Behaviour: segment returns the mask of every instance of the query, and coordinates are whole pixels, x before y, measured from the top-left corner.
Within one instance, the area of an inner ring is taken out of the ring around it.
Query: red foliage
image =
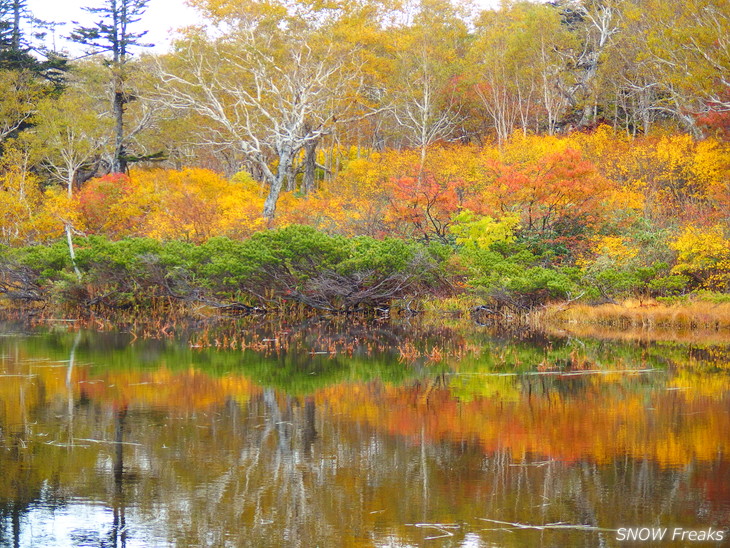
[[[460,208],[460,196],[464,192],[459,192],[461,186],[458,181],[446,180],[438,180],[430,173],[424,173],[421,179],[417,177],[400,177],[391,181],[391,211],[393,219],[400,223],[404,223],[414,229],[417,235],[427,240],[434,239],[445,239],[452,217]]]
[[[695,117],[697,124],[704,129],[705,133],[713,136],[722,141],[730,142],[730,110],[726,107],[730,102],[730,89],[720,97],[720,102],[712,102],[707,104],[708,111],[696,114]]]

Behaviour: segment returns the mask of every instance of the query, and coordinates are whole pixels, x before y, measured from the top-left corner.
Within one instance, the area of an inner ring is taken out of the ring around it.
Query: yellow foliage
[[[669,244],[671,248],[678,252],[677,263],[672,272],[687,274],[703,280],[703,288],[724,290],[730,282],[730,240],[725,237],[722,225],[718,224],[707,229],[703,229],[690,225],[686,227],[675,241]]]
[[[22,245],[47,241],[60,235],[63,225],[56,220],[49,211],[42,208],[44,197],[39,187],[38,180],[32,175],[19,169],[11,169],[0,176],[0,243],[7,245]]]
[[[562,137],[545,135],[525,135],[521,132],[515,132],[511,137],[504,145],[499,156],[501,161],[507,164],[525,164],[535,162],[541,158],[550,155],[564,152],[570,148],[574,148],[571,139]]]
[[[45,213],[52,217],[61,226],[68,224],[78,229],[83,230],[84,226],[82,220],[74,207],[73,200],[68,196],[67,192],[59,187],[53,187],[45,190],[43,206]]]
[[[382,161],[382,154],[378,153],[374,153],[367,158],[357,158],[348,162],[346,169],[342,171],[338,177],[336,185],[344,192],[353,196],[358,194],[365,198],[374,198],[382,189],[384,177],[383,168],[385,167]]]
[[[709,188],[719,185],[727,185],[730,177],[730,155],[727,146],[711,139],[696,142],[690,168],[692,173],[705,187]]]
[[[160,239],[180,238],[200,242],[214,236],[225,235],[237,237],[244,236],[264,226],[260,213],[264,206],[258,187],[251,182],[231,183],[212,171],[194,168],[189,168],[181,171],[166,171],[158,170],[132,173],[132,181],[138,183],[134,186],[148,196],[145,187],[151,184],[156,195],[158,205],[146,220],[146,235]]]
[[[515,134],[501,146],[430,146],[423,157],[420,149],[376,151],[348,145],[330,145],[319,150],[317,164],[326,165],[331,178],[320,182],[318,190],[305,196],[285,191],[278,202],[276,225],[307,224],[333,232],[377,236],[411,234],[404,225],[433,218],[446,226],[460,210],[500,218],[505,212],[528,207],[533,215],[551,213],[550,224],[561,215],[571,215],[604,233],[624,229],[643,215],[656,227],[664,228],[679,219],[680,224],[716,224],[730,216],[730,156],[727,144],[711,139],[696,141],[686,135],[644,136],[631,139],[604,125],[592,131],[560,136]],[[22,155],[5,154],[0,182],[0,244],[23,245],[45,241],[59,236],[65,223],[71,223],[75,229],[110,237],[147,236],[162,239],[185,239],[198,242],[220,235],[242,238],[268,226],[261,214],[268,189],[243,171],[229,180],[209,170],[191,168],[180,170],[133,170],[130,176],[111,175],[82,184],[71,205],[61,190],[42,193],[39,181],[24,168]],[[716,253],[717,227],[705,243],[689,229],[674,243],[681,256],[675,271],[702,278],[708,286],[723,286],[726,255]],[[617,237],[593,241],[592,255],[627,261],[636,256],[636,246]]]
[[[591,239],[591,252],[597,256],[603,256],[610,260],[613,264],[620,265],[624,265],[637,256],[639,252],[639,248],[626,242],[625,238],[618,236],[596,236]],[[588,263],[581,259],[578,266],[584,266]]]
[[[635,183],[635,184],[612,190],[607,197],[609,208],[615,211],[629,211],[638,212],[644,209],[645,205],[645,197],[641,184]]]
[[[87,229],[112,236],[145,236],[163,240],[178,239],[201,242],[215,236],[243,237],[266,227],[261,212],[263,208],[264,194],[260,186],[249,177],[240,175],[229,181],[209,170],[192,168],[178,171],[158,169],[132,171],[130,177],[112,181],[105,186],[91,183],[77,195],[73,210],[86,215]]]

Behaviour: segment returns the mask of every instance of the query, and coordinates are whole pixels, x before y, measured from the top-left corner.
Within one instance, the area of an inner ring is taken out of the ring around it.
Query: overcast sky
[[[154,51],[163,52],[167,50],[172,36],[175,29],[197,23],[199,19],[197,12],[186,4],[184,0],[149,0],[148,7],[139,24],[133,30],[148,30],[146,40],[155,45]],[[98,7],[104,5],[104,0],[27,0],[27,6],[34,16],[45,21],[65,22],[76,21],[83,25],[90,25],[95,21],[90,14],[82,10],[82,6],[91,6]],[[71,45],[62,38],[70,33],[74,26],[70,23],[56,30],[56,49],[60,50],[79,47]],[[486,7],[493,7],[499,5],[499,0],[475,0],[476,4]]]

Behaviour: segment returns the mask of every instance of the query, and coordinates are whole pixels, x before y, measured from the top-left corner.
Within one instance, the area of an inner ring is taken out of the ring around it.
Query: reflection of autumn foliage
[[[203,409],[222,403],[231,397],[242,403],[260,392],[260,388],[246,378],[229,376],[216,378],[192,369],[182,373],[162,368],[148,373],[136,371],[114,372],[95,376],[91,379],[87,377],[88,370],[80,370],[76,383],[79,388],[79,395],[96,401],[115,402],[122,402],[131,406],[148,406],[189,411]]]
[[[83,399],[112,404],[116,406],[143,407],[154,407],[187,411],[203,410],[231,399],[244,403],[261,392],[260,388],[247,378],[239,376],[212,377],[192,368],[184,372],[174,372],[163,367],[152,371],[127,370],[123,371],[111,371],[93,375],[88,368],[74,367],[68,384],[67,369],[60,367],[42,367],[34,370],[32,375],[24,374],[6,378],[0,384],[0,415],[7,424],[19,425],[28,420],[32,409],[41,404],[56,400],[63,400],[71,396],[74,400]]]
[[[721,509],[726,508],[727,502],[730,498],[730,482],[727,481],[730,476],[730,462],[723,460],[719,460],[719,462],[715,462],[708,473],[699,475],[694,478],[694,483],[701,488],[707,499],[714,507]]]
[[[475,372],[427,379],[403,386],[373,382],[342,382],[316,390],[311,401],[320,409],[349,422],[364,423],[375,430],[408,439],[415,443],[467,442],[478,445],[486,455],[508,451],[513,461],[551,459],[570,463],[587,459],[603,465],[623,456],[638,459],[649,458],[665,467],[682,467],[692,461],[713,462],[719,454],[730,452],[730,415],[726,412],[730,401],[730,379],[725,373],[700,373],[700,363],[710,364],[725,357],[709,349],[705,355],[691,358],[691,368],[680,369],[667,380],[665,372],[637,373],[628,370],[595,376],[582,370],[564,372],[562,376],[533,374],[514,376]],[[85,401],[132,409],[154,408],[180,411],[184,414],[209,410],[235,399],[241,406],[263,395],[264,389],[247,377],[235,373],[220,377],[195,369],[173,371],[164,365],[154,369],[97,369],[76,365],[69,371],[63,363],[22,361],[6,363],[7,376],[0,385],[0,421],[15,428],[32,421],[34,410],[52,402]],[[276,398],[282,407],[287,396],[281,392]]]
[[[256,356],[223,351],[211,352],[201,368],[197,353],[181,353],[128,352],[129,347],[115,348],[106,361],[89,352],[87,338],[75,337],[73,361],[59,339],[51,339],[50,349],[34,341],[5,345],[0,386],[0,464],[6,481],[0,481],[0,503],[10,500],[32,509],[63,504],[71,497],[118,509],[121,493],[128,496],[127,524],[133,531],[141,516],[161,516],[152,521],[164,537],[182,545],[206,544],[213,534],[239,544],[283,546],[299,540],[302,546],[360,544],[356,531],[374,531],[368,542],[422,545],[433,532],[410,525],[424,520],[460,524],[455,537],[461,545],[478,535],[488,543],[503,546],[539,545],[542,531],[511,532],[487,530],[481,516],[523,523],[582,523],[587,508],[600,526],[615,528],[632,519],[646,520],[660,513],[692,521],[700,510],[713,525],[723,518],[729,496],[726,489],[730,379],[722,372],[702,373],[701,369],[727,357],[711,348],[693,348],[675,371],[638,375],[624,369],[617,373],[589,376],[579,367],[566,371],[575,376],[495,375],[464,363],[462,374],[429,378],[403,385],[350,380],[384,376],[350,373],[346,380],[297,397],[290,391],[261,388],[233,367],[221,377],[222,365],[214,356],[229,356],[242,365]],[[554,531],[549,538],[556,546],[573,546],[585,539],[580,532]],[[272,375],[292,375],[283,358],[266,364]],[[620,368],[621,346],[613,347],[613,367]],[[251,377],[262,379],[264,361]],[[191,364],[188,369],[174,369],[176,364]],[[378,362],[365,362],[372,371]]]
[[[556,391],[544,392],[544,383],[537,378],[522,387],[521,397],[515,402],[498,397],[477,397],[469,401],[460,401],[449,388],[431,383],[418,384],[406,389],[373,385],[335,386],[317,393],[317,402],[356,421],[364,421],[390,433],[405,436],[417,443],[423,433],[432,442],[470,440],[478,442],[487,454],[509,449],[513,460],[545,458],[569,462],[588,459],[603,465],[623,455],[639,459],[648,457],[665,466],[683,466],[693,460],[712,461],[719,452],[729,451],[730,417],[725,411],[730,400],[728,379],[724,379],[722,396],[712,397],[708,395],[694,396],[694,387],[690,385],[684,390],[657,391],[649,400],[643,393],[631,393],[616,379],[610,384],[615,388],[606,390],[604,377],[599,381],[587,381],[578,397],[562,395]]]

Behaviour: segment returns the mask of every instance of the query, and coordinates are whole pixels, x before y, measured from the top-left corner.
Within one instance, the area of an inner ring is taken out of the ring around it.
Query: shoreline
[[[367,308],[354,311],[323,311],[303,306],[299,303],[288,303],[266,310],[249,307],[245,310],[165,300],[152,306],[138,306],[125,309],[100,307],[28,306],[0,301],[0,317],[5,320],[90,325],[97,325],[103,329],[123,328],[131,323],[152,324],[216,323],[240,320],[299,321],[310,319],[333,321],[354,318],[367,322],[421,318],[430,323],[468,320],[478,326],[510,329],[516,327],[549,333],[606,338],[668,340],[693,340],[699,333],[730,342],[730,302],[697,298],[667,302],[628,300],[621,303],[587,304],[576,302],[556,302],[525,311],[491,308],[468,294],[449,298],[427,298],[420,303],[395,301],[389,307]]]

